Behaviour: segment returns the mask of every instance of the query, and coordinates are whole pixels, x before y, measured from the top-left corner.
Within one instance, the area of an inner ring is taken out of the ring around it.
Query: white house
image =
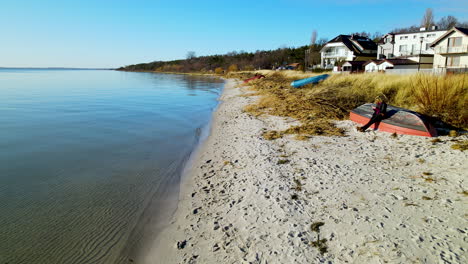
[[[388,72],[401,74],[408,73],[412,73],[418,70],[419,62],[414,60],[406,59],[384,59],[382,60],[374,60],[366,62],[364,65],[365,72]]]
[[[424,28],[420,28],[420,31],[403,33],[391,33],[384,35],[378,45],[377,56],[378,59],[388,59],[400,57],[415,57],[419,59],[418,57],[430,57],[434,55],[434,51],[431,47],[431,43],[447,32],[446,30],[438,30],[434,25],[431,30],[427,30]]]
[[[331,69],[338,64],[342,62],[349,61],[366,61],[375,58],[377,51],[377,45],[371,40],[369,38],[356,35],[339,35],[325,44],[321,51],[321,68]]]
[[[363,64],[364,68],[364,71],[367,72],[379,72],[378,65],[380,61],[376,60],[371,60]]]
[[[435,52],[433,66],[433,70],[435,73],[456,72],[467,72],[468,64],[468,28],[453,27],[440,37],[432,43],[431,47],[433,47]]]

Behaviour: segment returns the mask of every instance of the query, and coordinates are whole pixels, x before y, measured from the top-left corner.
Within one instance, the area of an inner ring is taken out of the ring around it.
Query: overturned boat
[[[388,105],[386,116],[380,123],[374,124],[369,128],[376,129],[387,132],[401,134],[413,135],[431,137],[437,136],[436,130],[424,116],[416,112],[406,109]],[[363,125],[367,123],[371,118],[374,112],[373,108],[376,104],[368,103],[353,109],[350,113],[350,120]]]
[[[320,75],[303,79],[293,81],[291,84],[292,87],[297,88],[303,86],[307,84],[316,84],[328,78],[330,76],[327,74],[322,74],[324,75]]]
[[[265,76],[260,74],[261,75],[255,75],[255,76],[248,79],[244,80],[244,83],[247,83],[253,80],[264,78],[265,78]]]

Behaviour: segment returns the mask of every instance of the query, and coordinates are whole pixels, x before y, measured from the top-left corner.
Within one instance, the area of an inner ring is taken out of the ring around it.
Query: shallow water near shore
[[[196,146],[201,129],[208,124],[224,82],[217,78],[194,76],[90,70],[62,70],[0,69],[0,150],[0,263],[114,263],[120,259],[129,242],[141,228],[137,224],[155,224],[141,219],[146,214],[158,214],[157,208],[147,206],[163,204],[153,200],[167,197],[167,191],[177,184],[185,161]]]

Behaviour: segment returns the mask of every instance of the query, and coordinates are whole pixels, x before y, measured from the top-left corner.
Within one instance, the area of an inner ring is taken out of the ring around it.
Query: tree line
[[[239,52],[235,51],[222,55],[196,56],[195,52],[191,51],[187,53],[186,59],[181,60],[163,61],[157,61],[125,66],[117,70],[138,71],[182,72],[219,72],[243,70],[268,69],[276,68],[281,66],[285,66],[291,63],[299,63],[303,68],[306,51],[312,48],[315,58],[309,63],[318,63],[320,58],[319,51],[327,41],[323,39],[318,43],[311,45],[307,45],[299,47],[283,47],[273,50],[250,52],[241,51]],[[318,62],[317,60],[318,53]]]

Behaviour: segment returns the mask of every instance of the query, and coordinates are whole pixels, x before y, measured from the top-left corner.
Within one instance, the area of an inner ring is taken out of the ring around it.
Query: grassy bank
[[[249,83],[254,95],[260,95],[259,101],[244,110],[254,115],[268,114],[293,118],[301,122],[300,126],[293,127],[285,131],[271,131],[265,134],[265,138],[276,138],[286,134],[296,134],[300,138],[306,138],[311,135],[340,135],[344,132],[335,127],[331,121],[348,118],[350,110],[362,104],[373,101],[376,96],[385,96],[389,104],[410,109],[430,116],[456,127],[466,129],[468,125],[468,111],[465,104],[468,100],[468,74],[440,76],[422,74],[412,75],[398,75],[376,74],[333,75],[323,82],[315,86],[309,85],[299,89],[293,88],[289,84],[294,80],[309,77],[318,74],[305,74],[300,72],[290,71],[277,72],[271,71],[259,71],[268,78],[253,81]],[[228,73],[228,77],[246,78],[252,76],[254,72]]]

